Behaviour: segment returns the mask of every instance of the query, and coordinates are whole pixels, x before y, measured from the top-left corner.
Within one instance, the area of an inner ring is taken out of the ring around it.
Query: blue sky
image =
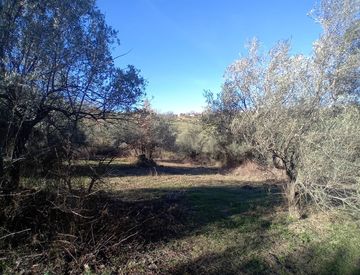
[[[309,0],[194,0],[97,0],[97,4],[101,11],[105,14],[107,23],[119,32],[121,46],[114,48],[114,57],[126,53],[126,55],[116,60],[117,66],[124,67],[128,64],[132,64],[142,71],[142,76],[148,80],[147,93],[153,107],[160,112],[176,112],[201,111],[205,103],[203,95],[204,90],[220,91],[223,80],[223,74],[227,66],[245,52],[244,44],[253,37],[259,38],[265,50],[271,48],[279,39],[291,39],[294,53],[310,54],[313,41],[319,37],[321,29],[307,14],[314,5],[315,1]]]

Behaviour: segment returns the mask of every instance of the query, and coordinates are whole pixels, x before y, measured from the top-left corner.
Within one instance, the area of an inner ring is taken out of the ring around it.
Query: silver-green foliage
[[[329,207],[341,204],[348,209],[356,209],[360,208],[359,187],[359,137],[360,67],[360,39],[357,35],[359,27],[359,4],[355,1],[323,0],[312,13],[323,28],[323,34],[313,45],[313,53],[309,56],[291,54],[290,42],[286,41],[280,42],[266,54],[262,52],[259,42],[255,39],[249,43],[247,56],[242,57],[229,66],[225,74],[226,80],[219,98],[222,104],[210,104],[213,109],[209,108],[214,113],[225,113],[219,106],[227,105],[232,107],[231,132],[241,140],[266,157],[281,161],[290,180],[285,189],[290,209],[296,206],[300,199],[311,199],[323,207]],[[237,114],[233,116],[233,109]]]
[[[0,170],[10,170],[10,186],[15,189],[19,183],[20,167],[21,162],[28,157],[27,150],[33,131],[46,127],[61,133],[59,137],[68,143],[72,141],[78,130],[78,122],[84,118],[96,119],[105,118],[113,111],[128,111],[135,105],[144,92],[145,81],[133,66],[122,69],[116,67],[110,50],[117,41],[117,32],[106,24],[104,16],[97,7],[94,0],[63,1],[5,0],[0,2],[0,151]],[[4,167],[3,159],[10,164]],[[63,126],[70,130],[62,131]],[[0,182],[7,182],[6,178]]]
[[[212,134],[203,127],[198,121],[190,122],[177,134],[176,144],[180,152],[183,156],[188,157],[194,160],[200,157],[208,156],[212,156],[217,153],[215,153],[216,148],[218,148],[218,145]]]

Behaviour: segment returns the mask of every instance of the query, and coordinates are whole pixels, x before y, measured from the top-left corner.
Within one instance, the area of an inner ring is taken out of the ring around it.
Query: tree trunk
[[[24,123],[21,129],[19,129],[16,137],[15,144],[12,157],[12,161],[11,165],[9,169],[9,187],[11,190],[15,190],[19,188],[20,183],[21,165],[22,159],[24,156],[26,152],[26,144],[29,139],[30,136],[33,128],[33,123]]]
[[[4,174],[4,163],[3,159],[2,150],[0,146],[0,178],[2,178]]]
[[[288,177],[289,181],[285,184],[284,189],[284,195],[288,205],[288,209],[290,217],[294,218],[298,218],[299,217],[299,213],[297,197],[296,190],[296,182],[297,174],[295,160],[295,156],[291,155],[290,159],[282,158],[277,154],[273,153],[273,162],[275,167],[279,169],[285,169],[285,171]]]
[[[2,188],[6,185],[6,181],[4,165],[3,157],[2,152],[0,147],[0,188]]]
[[[296,192],[296,188],[295,181],[288,181],[290,182],[286,183],[285,189],[284,191],[288,206],[288,209],[290,217],[294,218],[298,218],[299,216],[299,211],[297,203]]]
[[[9,176],[10,178],[9,187],[11,190],[15,190],[19,188],[20,182],[20,174],[21,166],[19,161],[16,161],[16,162],[12,164],[10,169]]]

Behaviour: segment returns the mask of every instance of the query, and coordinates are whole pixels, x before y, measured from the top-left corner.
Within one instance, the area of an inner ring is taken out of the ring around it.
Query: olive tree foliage
[[[238,135],[232,131],[232,123],[239,111],[239,99],[236,91],[225,84],[223,87],[222,92],[215,97],[211,91],[204,91],[208,106],[207,110],[203,113],[202,120],[203,127],[205,128],[213,139],[213,146],[211,152],[212,158],[221,161],[224,166],[232,165],[241,162],[249,151],[246,147],[241,136]]]
[[[229,66],[225,74],[226,80],[220,97],[222,102],[230,101],[237,113],[231,123],[232,133],[255,150],[285,169],[289,179],[284,188],[290,211],[295,214],[300,203],[311,199],[323,208],[341,204],[350,209],[358,209],[360,205],[360,198],[358,194],[360,186],[359,175],[360,166],[359,151],[359,138],[360,134],[358,125],[360,92],[359,87],[360,71],[359,30],[359,5],[354,1],[323,0],[312,13],[323,28],[323,33],[313,46],[312,56],[292,55],[289,41],[281,41],[267,53],[262,52],[258,41],[254,39],[248,44],[248,54],[242,57]],[[222,110],[217,108],[215,112]]]
[[[203,125],[201,121],[194,120],[190,122],[186,123],[186,127],[184,127],[180,130],[178,132],[176,143],[178,153],[183,157],[188,158],[193,161],[205,160],[211,158],[216,159],[216,155],[219,154],[219,147],[217,143],[217,140],[214,136],[214,132]]]
[[[24,159],[28,158],[28,146],[35,129],[48,128],[50,132],[57,132],[62,135],[60,139],[69,141],[70,147],[77,134],[78,124],[81,119],[86,118],[96,119],[105,118],[113,111],[129,110],[143,93],[145,82],[133,65],[123,69],[116,68],[110,52],[112,45],[118,42],[116,32],[106,24],[104,17],[96,6],[94,0],[65,1],[3,0],[0,4],[0,95],[1,158],[2,185],[13,189],[18,187],[21,166]]]

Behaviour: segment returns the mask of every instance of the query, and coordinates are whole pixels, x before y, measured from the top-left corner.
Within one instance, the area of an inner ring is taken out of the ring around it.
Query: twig
[[[16,232],[11,233],[4,236],[0,237],[0,240],[4,239],[8,237],[10,237],[14,235],[23,233],[32,230],[30,228]]]
[[[32,258],[39,257],[44,255],[44,253],[40,253],[38,254],[34,254],[30,255],[22,256],[22,258]]]
[[[40,192],[40,190],[35,191],[37,192],[32,192],[32,190],[25,190],[27,191],[16,193],[5,194],[0,194],[0,197],[15,196],[20,196],[24,197],[28,196],[32,196]]]
[[[58,233],[58,235],[61,235],[66,237],[70,237],[75,239],[79,238],[77,236],[70,234],[62,233]]]
[[[62,248],[73,258],[77,265],[78,265],[78,261],[77,260],[72,254],[72,253],[65,247]]]
[[[70,210],[72,214],[73,213],[75,215],[76,215],[82,218],[88,219],[92,219],[94,217],[92,216],[88,217],[90,216],[84,216],[78,213],[73,210]]]
[[[91,219],[95,216],[85,216],[78,213],[71,209],[63,209],[59,206],[54,203],[55,202],[49,201],[55,208],[65,213],[71,213],[82,218],[89,219]]]
[[[138,231],[134,233],[121,240],[117,243],[111,246],[114,247],[115,247],[119,245],[132,237],[138,234],[140,232]]]

